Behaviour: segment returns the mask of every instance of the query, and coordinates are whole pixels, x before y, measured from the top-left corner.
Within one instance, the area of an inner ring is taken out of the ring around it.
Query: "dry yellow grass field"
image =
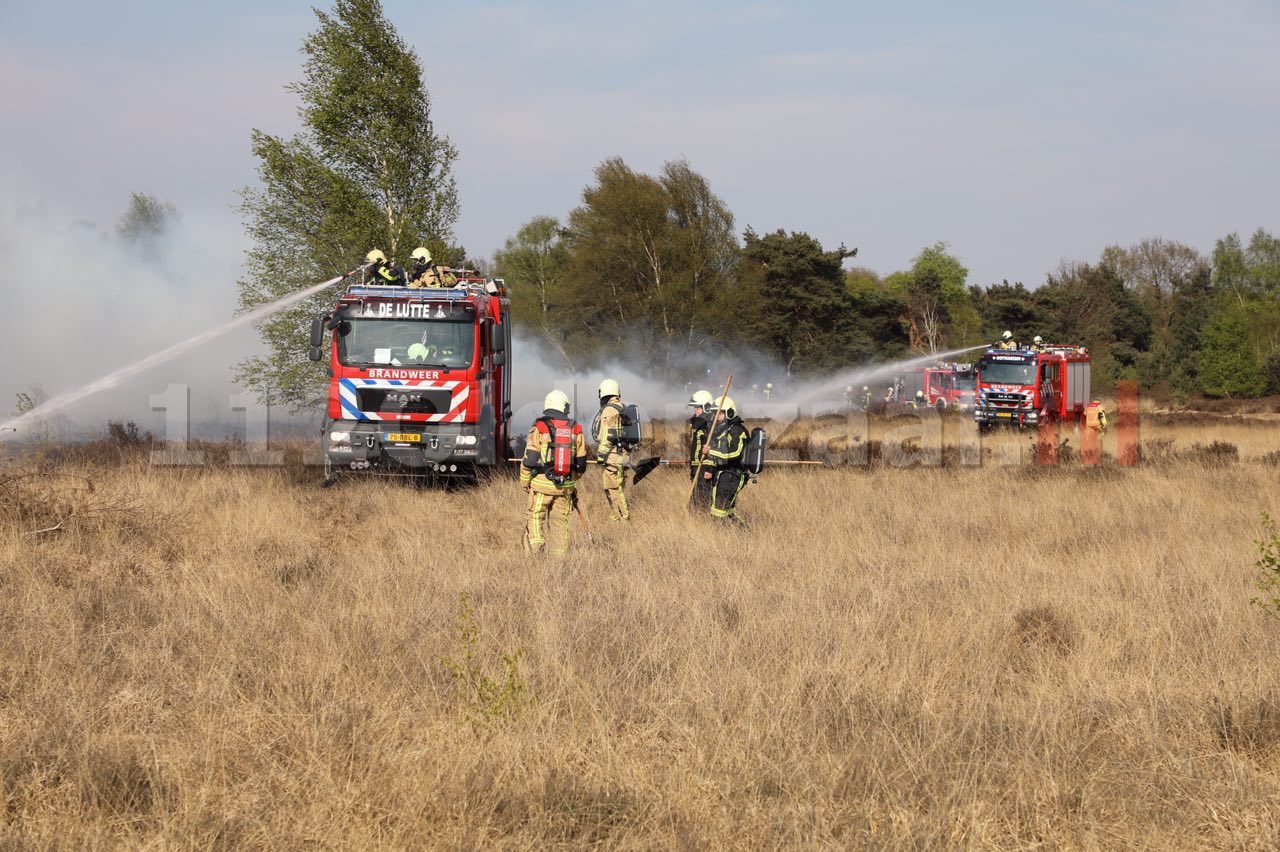
[[[787,847],[1276,848],[1280,838],[1280,626],[1251,604],[1261,511],[1280,516],[1275,422],[1143,422],[1146,462],[1137,468],[983,464],[979,467],[772,469],[741,496],[747,531],[684,513],[685,476],[661,469],[635,489],[632,525],[606,525],[598,490],[583,493],[597,542],[588,546],[577,523],[569,557],[531,559],[520,552],[523,494],[507,477],[455,492],[362,480],[324,490],[314,469],[149,468],[143,455],[11,463],[0,471],[0,847],[14,848],[577,847],[656,848]],[[1238,457],[1202,449],[1218,439],[1238,444]],[[79,478],[15,477],[40,470]],[[33,535],[75,509],[59,530]]]

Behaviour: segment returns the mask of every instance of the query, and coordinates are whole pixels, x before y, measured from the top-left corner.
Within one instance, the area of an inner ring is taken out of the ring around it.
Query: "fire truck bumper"
[[[1009,424],[1023,426],[1033,426],[1037,425],[1039,418],[1038,412],[1034,410],[1020,409],[1002,409],[978,407],[974,409],[974,420],[980,425],[986,425]]]
[[[495,462],[492,436],[477,436],[475,424],[417,424],[378,422],[328,421],[324,437],[326,455],[331,465],[338,469],[364,470],[375,468],[399,468],[411,473],[442,472],[458,472],[459,466],[470,469],[476,465],[491,465]]]

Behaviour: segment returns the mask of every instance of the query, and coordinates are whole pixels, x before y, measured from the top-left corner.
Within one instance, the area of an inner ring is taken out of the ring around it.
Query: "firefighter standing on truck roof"
[[[417,247],[411,255],[412,263],[408,276],[408,287],[413,288],[436,287],[441,286],[439,273],[428,249],[424,247]]]
[[[1043,338],[1039,335],[1036,335],[1033,339],[1031,347],[1029,347],[1031,352],[1042,353],[1046,352],[1046,348],[1043,342]]]
[[[747,430],[737,414],[735,402],[726,396],[717,411],[715,400],[711,406],[714,416],[707,452],[707,457],[702,470],[702,479],[712,485],[710,513],[714,517],[741,523],[736,514],[736,500],[748,477],[745,462],[748,434]]]
[[[708,408],[714,406],[714,399],[708,391],[700,390],[695,392],[688,403],[694,411],[688,422],[689,430],[688,439],[690,466],[690,481],[695,479],[700,462],[704,457],[708,427]],[[694,491],[692,507],[702,509],[708,507],[710,503],[711,484],[700,478]]]
[[[623,420],[625,409],[620,397],[620,390],[617,382],[611,378],[601,381],[598,392],[601,407],[596,419],[593,437],[597,445],[596,463],[602,467],[602,486],[610,509],[610,521],[630,521],[630,513],[625,492],[627,467],[630,448],[623,444]]]
[[[545,396],[543,413],[530,430],[520,468],[520,483],[529,497],[526,544],[533,553],[541,552],[546,547],[548,519],[562,531],[552,549],[553,555],[562,556],[568,552],[570,519],[576,499],[576,481],[587,469],[587,453],[581,426],[569,418],[570,401],[564,391],[554,390]]]
[[[373,249],[367,254],[366,259],[369,266],[369,283],[386,286],[404,286],[405,280],[403,271],[389,263],[385,255],[381,250]]]
[[[1002,339],[999,343],[995,344],[993,348],[1004,350],[1014,350],[1018,348],[1017,342],[1013,338],[1011,330],[1005,330],[1002,335]]]

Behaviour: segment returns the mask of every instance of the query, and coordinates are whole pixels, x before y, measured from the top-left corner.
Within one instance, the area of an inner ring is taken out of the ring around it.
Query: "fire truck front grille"
[[[986,392],[985,397],[988,404],[999,407],[1008,407],[1012,408],[1021,407],[1027,399],[1026,394],[1018,393]]]
[[[362,388],[357,391],[358,406],[361,411],[384,414],[435,414],[449,412],[453,392],[447,389],[421,389],[405,387],[407,388]]]

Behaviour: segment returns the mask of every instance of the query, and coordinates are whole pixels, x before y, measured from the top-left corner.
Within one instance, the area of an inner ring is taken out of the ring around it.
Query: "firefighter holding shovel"
[[[746,465],[746,457],[749,434],[738,414],[733,400],[725,395],[718,404],[712,403],[713,418],[706,457],[702,466],[702,475],[705,481],[711,484],[710,512],[713,517],[741,524],[736,514],[736,501],[749,476]]]
[[[549,520],[558,531],[553,536],[556,540],[552,547],[553,555],[562,556],[567,553],[570,535],[570,516],[575,509],[577,480],[587,469],[587,452],[581,426],[570,417],[570,400],[561,390],[553,390],[545,397],[543,414],[536,420],[528,435],[526,449],[520,465],[520,483],[529,497],[526,544],[533,553],[543,552],[547,544]]]

